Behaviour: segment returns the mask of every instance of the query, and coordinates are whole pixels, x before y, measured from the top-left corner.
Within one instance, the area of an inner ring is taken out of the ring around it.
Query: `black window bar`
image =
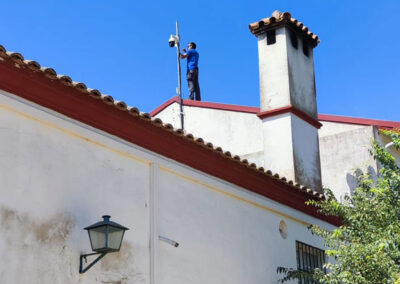
[[[325,251],[298,241],[296,241],[296,246],[297,268],[300,271],[309,272],[313,272],[315,268],[319,268],[321,270],[326,274],[326,269],[322,267],[325,262],[326,257],[325,255]],[[320,282],[302,278],[297,282],[300,284],[317,284]]]

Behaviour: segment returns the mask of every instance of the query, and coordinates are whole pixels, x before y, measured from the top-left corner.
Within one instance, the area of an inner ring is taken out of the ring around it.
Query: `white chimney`
[[[291,13],[275,11],[270,18],[266,18],[249,26],[250,30],[258,39],[261,111],[258,115],[263,122],[264,151],[265,167],[286,177],[296,182],[307,186],[314,190],[321,191],[321,176],[318,135],[318,130],[321,125],[318,121],[317,114],[313,51],[319,41],[318,37],[310,32],[302,23],[291,17]]]

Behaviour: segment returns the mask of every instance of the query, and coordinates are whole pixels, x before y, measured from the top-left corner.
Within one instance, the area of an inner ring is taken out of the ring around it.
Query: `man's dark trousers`
[[[188,70],[187,73],[187,77],[188,85],[190,92],[190,96],[188,97],[192,100],[201,101],[200,90],[198,78],[199,74],[199,72],[198,68],[194,68],[193,70]]]

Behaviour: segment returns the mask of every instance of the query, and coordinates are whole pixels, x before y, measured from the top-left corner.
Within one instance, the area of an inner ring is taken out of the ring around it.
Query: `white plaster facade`
[[[20,76],[42,91],[53,90],[55,95],[67,97],[68,107],[73,108],[68,100],[81,102],[77,97],[88,95],[104,100],[120,123],[126,122],[126,107],[91,91],[72,89],[77,86],[50,70],[43,72],[38,66],[0,52],[0,126],[0,176],[2,181],[0,207],[0,278],[2,283],[94,283],[199,284],[244,283],[257,284],[276,283],[280,277],[276,272],[277,266],[296,267],[296,240],[323,250],[322,240],[310,233],[308,226],[313,223],[332,231],[335,227],[324,218],[306,214],[306,210],[283,205],[286,196],[280,197],[280,203],[255,192],[251,187],[240,187],[228,181],[174,160],[106,132],[79,121],[52,110],[61,107],[52,100],[41,96],[42,104],[49,103],[51,107],[35,104],[30,92],[15,85],[11,74],[25,73]],[[320,143],[322,165],[330,166],[321,174],[334,189],[341,176],[366,156],[363,150],[355,157],[352,142],[357,141],[357,146],[363,146],[370,137],[385,142],[374,127],[327,123],[319,135],[306,121],[290,113],[283,114],[275,126],[272,118],[259,119],[254,112],[185,105],[184,109],[186,131],[259,165],[267,165],[289,177],[296,176],[297,167],[283,170],[289,160],[293,166],[298,159],[312,175],[313,163],[306,157],[320,155],[303,149],[317,149]],[[131,229],[126,232],[121,252],[109,254],[85,274],[78,274],[80,254],[91,252],[88,237],[83,228],[99,220],[103,214],[110,214],[113,220]],[[313,66],[305,75],[308,82],[303,82],[302,75],[298,78],[287,78],[288,101],[295,106],[299,100],[294,96],[298,91],[309,98],[312,90]],[[175,101],[156,114],[164,121],[179,127],[179,106]],[[281,70],[284,76],[299,72],[306,65],[311,68],[312,52],[308,63],[297,63]],[[296,107],[313,115],[314,107],[312,103]],[[160,240],[160,236],[178,242],[180,246],[176,247]],[[288,229],[282,234],[279,229],[283,221]],[[339,151],[339,143],[346,144],[346,151]],[[171,138],[178,133],[163,129]],[[93,110],[104,110],[96,104],[93,98]],[[162,142],[174,147],[167,137]],[[278,153],[271,150],[272,146],[283,150]],[[12,87],[21,93],[6,92]],[[347,191],[341,179],[340,190]],[[282,155],[286,155],[282,163],[277,165]],[[262,179],[274,179],[263,173]],[[148,123],[149,128],[163,127]],[[343,165],[334,167],[335,159]],[[267,159],[275,156],[274,162],[270,163]],[[286,55],[296,57],[291,50]],[[293,136],[307,138],[295,140]],[[114,106],[120,110],[116,115]],[[22,99],[29,96],[32,101]]]
[[[264,158],[275,157],[274,161],[293,159],[292,151],[279,151],[275,153],[272,149],[279,147],[283,149],[289,149],[294,146],[285,144],[290,142],[290,137],[280,137],[278,133],[291,136],[291,131],[280,132],[270,136],[262,136],[263,130],[262,121],[257,115],[257,111],[249,112],[237,110],[238,106],[226,106],[220,109],[219,104],[209,103],[209,107],[193,104],[184,106],[185,120],[185,128],[187,132],[208,141],[217,142],[215,144],[256,164],[262,166],[290,179],[294,173],[287,171],[278,171],[272,163],[265,167]],[[372,141],[376,141],[383,145],[389,144],[390,139],[379,133],[378,125],[369,125],[346,122],[335,122],[320,120],[322,126],[319,130],[318,144],[314,144],[310,149],[319,149],[321,168],[322,185],[333,190],[340,199],[346,193],[350,194],[356,187],[356,178],[354,171],[358,169],[376,174],[379,166],[369,153]],[[178,102],[173,102],[155,115],[164,121],[173,124],[176,128],[180,125],[178,114],[179,106]],[[392,147],[390,151],[395,157],[397,162],[400,162],[400,153]],[[285,129],[285,125],[272,123],[266,127]],[[305,132],[298,133],[299,137],[310,135]],[[303,128],[299,127],[293,128],[303,130],[307,127],[306,123]],[[297,149],[308,149],[299,144]],[[289,121],[289,114],[279,116],[286,117]],[[284,168],[284,163],[280,168]],[[264,151],[268,148],[265,155]]]
[[[261,129],[262,125],[262,121],[253,113],[240,112],[228,110],[222,110],[213,108],[190,106],[184,105],[185,132],[192,133],[197,137],[202,137],[205,141],[209,141],[216,145],[221,147],[225,150],[230,151],[234,154],[246,157],[255,153],[263,153],[263,135]],[[180,128],[179,104],[175,102],[169,105],[155,116],[166,123],[171,123],[175,128]],[[256,159],[248,158],[253,161],[260,165],[263,165],[263,155]]]
[[[277,266],[296,267],[295,240],[301,241],[313,246],[322,248],[322,242],[307,229],[308,224],[317,224],[332,230],[332,225],[242,188],[161,156],[145,149],[20,98],[4,91],[0,91],[0,121],[1,125],[0,176],[2,181],[0,205],[0,278],[2,283],[150,283],[155,284],[220,283],[255,284],[276,283],[279,277],[276,272]],[[113,220],[131,229],[126,232],[121,251],[108,255],[85,274],[78,275],[79,254],[90,252],[89,240],[84,227],[98,221],[103,214],[110,214]],[[280,235],[279,224],[282,220],[287,223],[288,233],[286,239]],[[179,242],[178,248],[159,240],[159,235]]]
[[[317,111],[314,68],[313,49],[308,43],[306,37],[285,25],[281,25],[273,29],[275,36],[275,42],[268,45],[268,30],[257,35],[258,43],[259,70],[260,78],[260,113],[273,111],[286,107],[294,107],[313,119],[317,119]],[[264,150],[264,163],[265,167],[281,174],[294,181],[308,186],[318,191],[322,191],[321,184],[321,172],[318,142],[318,129],[293,113],[286,113],[262,118],[262,126]],[[307,54],[302,50],[307,49]]]
[[[307,45],[308,52],[308,56],[303,54],[303,43],[305,46],[304,38],[285,26],[275,29],[276,37],[276,43],[268,45],[266,33],[257,36],[258,42],[259,69],[260,77],[260,108],[261,112],[292,105],[303,111],[313,117],[317,119],[317,112],[314,67],[313,48]],[[293,48],[290,38],[291,31],[296,38],[298,44],[297,48]]]
[[[357,179],[355,174],[356,168],[366,172],[367,171],[376,176],[378,170],[376,162],[367,150],[371,149],[371,144],[375,139],[378,134],[377,129],[373,126],[365,126],[328,122],[324,122],[320,132],[320,145],[322,172],[322,176],[325,187],[332,188],[338,197],[343,197],[345,193],[350,194],[357,186]]]
[[[287,12],[274,11],[271,18],[266,18],[250,25],[250,30],[257,37],[259,64],[260,92],[260,108],[185,101],[183,108],[185,123],[185,131],[228,150],[237,155],[297,183],[301,184],[321,192],[323,187],[331,188],[340,199],[346,193],[350,194],[357,187],[354,171],[358,168],[376,175],[379,167],[368,151],[373,140],[385,145],[390,141],[379,133],[379,127],[387,125],[400,127],[400,123],[364,119],[342,118],[319,120],[317,109],[317,98],[315,84],[313,48],[318,45],[318,38]],[[151,114],[176,127],[180,127],[178,99],[167,102]],[[390,149],[399,162],[400,154],[394,149]]]
[[[285,113],[265,118],[262,121],[262,126],[264,150],[264,166],[269,169],[280,174],[293,181],[306,185],[314,190],[321,191],[321,176],[318,139],[318,132],[316,128],[295,115],[291,113]]]

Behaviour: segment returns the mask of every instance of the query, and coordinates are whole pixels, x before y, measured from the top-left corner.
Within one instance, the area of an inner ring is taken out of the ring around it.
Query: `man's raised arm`
[[[183,53],[179,53],[181,59],[184,59],[188,57],[187,52],[186,54],[186,50],[184,47],[182,51],[185,53],[181,54]]]

